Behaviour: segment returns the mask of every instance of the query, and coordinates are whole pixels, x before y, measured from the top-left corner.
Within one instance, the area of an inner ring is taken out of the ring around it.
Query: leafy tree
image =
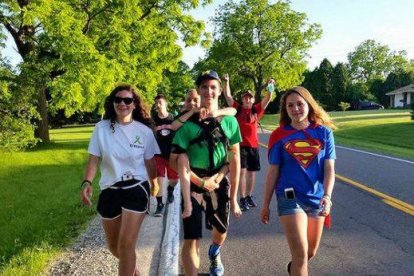
[[[306,87],[312,94],[316,100],[322,104],[326,109],[330,110],[334,110],[337,106],[337,102],[335,96],[335,92],[333,88],[333,74],[334,70],[329,60],[325,58],[321,63],[319,67],[317,67],[312,71],[307,71],[304,75],[304,80],[302,86]]]
[[[319,67],[315,67],[314,70],[310,71],[311,70],[306,70],[303,74],[304,79],[301,85],[309,90],[312,94],[315,99],[319,99],[318,89],[319,85],[319,77],[317,73]]]
[[[316,40],[320,38],[322,32],[319,24],[308,24],[306,14],[298,12],[292,10],[288,1],[278,1],[271,5],[268,0],[243,0],[239,2],[230,1],[220,7],[214,19],[215,27],[214,40],[206,58],[195,65],[195,70],[215,69],[219,72],[230,74],[232,81],[232,89],[235,91],[249,88],[255,91],[258,99],[267,79],[272,77],[276,79],[277,89],[282,90],[302,82],[302,74],[306,68],[306,64],[304,60],[307,51]]]
[[[333,73],[333,69],[332,65],[329,60],[325,58],[321,63],[318,70],[316,72],[318,80],[318,84],[316,94],[317,92],[317,98],[320,102],[324,104],[328,110],[332,110],[336,109],[337,105],[334,95],[332,80]]]
[[[158,87],[158,93],[164,94],[167,98],[169,103],[169,107],[170,111],[177,110],[180,102],[184,101],[186,93],[189,89],[194,88],[194,79],[191,73],[191,71],[187,64],[181,61],[180,61],[175,71],[165,71],[163,75],[163,79],[162,83]]]
[[[388,103],[387,96],[385,96],[386,91],[385,88],[384,84],[384,80],[380,79],[375,79],[371,81],[370,86],[370,90],[375,97],[377,101],[384,105],[384,106],[388,106]],[[389,75],[390,76],[392,73]]]
[[[335,103],[346,102],[351,102],[352,100],[350,89],[351,85],[351,80],[350,76],[349,71],[346,66],[342,63],[338,62],[335,66],[332,73],[332,87],[335,100]]]
[[[372,40],[366,40],[356,47],[355,51],[348,54],[348,60],[353,80],[359,82],[368,83],[376,79],[385,79],[389,73],[399,68],[404,68],[408,64],[405,51],[398,51],[400,52],[391,51],[387,45],[382,45]]]
[[[17,79],[16,73],[12,71],[9,64],[1,59],[0,63],[0,149],[5,150],[16,150],[31,146],[37,141],[34,137],[33,127],[32,126],[30,120],[34,115],[35,111],[30,103],[30,100],[24,92],[24,91],[20,90],[16,83]]]
[[[19,86],[25,85],[31,103],[36,102],[35,104],[39,119],[36,124],[38,136],[45,142],[49,141],[47,113],[64,109],[67,117],[79,110],[90,111],[103,104],[103,100],[115,83],[121,81],[136,84],[145,99],[152,99],[157,89],[158,84],[162,81],[165,70],[174,71],[183,53],[177,41],[180,37],[185,43],[187,47],[209,37],[203,35],[204,24],[185,13],[199,5],[199,0],[167,0],[163,1],[147,0],[140,1],[122,0],[71,0],[49,1],[19,0],[15,1],[7,0],[0,5],[0,23],[13,38],[23,61],[19,67]],[[211,0],[203,0],[204,5]]]

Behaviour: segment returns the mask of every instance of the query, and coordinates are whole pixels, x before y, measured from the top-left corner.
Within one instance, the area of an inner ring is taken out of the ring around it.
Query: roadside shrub
[[[4,67],[0,63],[0,150],[12,151],[19,150],[33,146],[37,143],[38,139],[34,138],[34,128],[32,121],[36,116],[35,108],[29,99],[29,94],[27,90],[19,89],[16,83],[16,77],[13,72]]]
[[[340,102],[338,105],[341,110],[344,111],[351,107],[350,103],[344,102]]]
[[[37,140],[34,136],[34,129],[32,125],[28,122],[21,118],[17,118],[9,115],[4,115],[0,121],[0,150],[13,151],[20,150],[26,148],[32,147],[36,144]]]

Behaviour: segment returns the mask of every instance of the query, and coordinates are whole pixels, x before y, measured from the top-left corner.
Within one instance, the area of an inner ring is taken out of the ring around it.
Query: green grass
[[[86,150],[92,127],[80,127],[55,130],[51,131],[52,144],[39,146],[33,149],[23,152],[1,152],[0,171],[0,200],[1,204],[0,213],[0,275],[36,275],[45,270],[50,261],[84,229],[85,225],[95,213],[94,208],[88,208],[81,206],[79,197],[80,185],[87,156]],[[95,197],[98,189],[95,184]]]
[[[357,111],[335,112],[330,113],[334,121],[338,128],[334,133],[337,144],[395,156],[410,159],[414,159],[414,122],[410,118],[410,110],[371,110],[367,111]],[[278,125],[279,115],[265,115],[261,122],[266,129],[273,130]]]

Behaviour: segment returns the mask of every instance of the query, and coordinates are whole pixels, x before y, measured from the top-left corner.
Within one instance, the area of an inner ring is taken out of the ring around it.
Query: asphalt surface
[[[378,196],[350,185],[337,178],[333,196],[332,229],[324,231],[319,252],[309,265],[310,275],[414,275],[414,220],[413,216],[384,203]],[[271,221],[267,226],[260,223],[259,216],[264,184],[267,169],[266,148],[260,147],[262,170],[257,173],[255,195],[259,206],[244,213],[241,219],[230,218],[231,227],[226,241],[222,249],[222,258],[225,268],[225,275],[287,275],[286,265],[290,259],[290,255],[287,243],[277,216],[276,206],[274,197],[271,206]],[[413,164],[347,150],[342,148],[337,148],[336,173],[409,204],[414,204],[414,168]],[[201,264],[200,275],[208,274],[209,269],[207,253],[210,242],[210,233],[204,230],[204,237],[201,242]],[[260,139],[263,144],[267,144],[269,134],[260,134]]]

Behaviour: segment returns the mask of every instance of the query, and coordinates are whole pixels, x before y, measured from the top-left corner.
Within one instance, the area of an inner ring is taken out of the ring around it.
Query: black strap
[[[201,145],[203,141],[206,141],[208,147],[209,157],[209,165],[208,170],[211,176],[213,175],[214,167],[214,150],[217,146],[218,143],[223,143],[227,149],[229,142],[222,128],[220,123],[218,122],[216,118],[207,118],[207,119],[195,121],[191,120],[200,126],[200,134],[194,139],[189,143],[190,146],[196,143]],[[227,151],[226,153],[226,160],[227,158]]]

